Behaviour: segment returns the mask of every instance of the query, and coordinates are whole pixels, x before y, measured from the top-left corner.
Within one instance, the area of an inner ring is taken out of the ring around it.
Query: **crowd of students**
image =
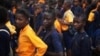
[[[3,0],[1,1],[0,2],[0,56],[100,56],[100,0]]]

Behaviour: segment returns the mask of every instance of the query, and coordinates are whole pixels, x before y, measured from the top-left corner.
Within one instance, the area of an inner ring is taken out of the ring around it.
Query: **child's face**
[[[82,29],[83,25],[84,27],[84,21],[83,23],[82,19],[74,19],[73,24],[76,30],[78,30]]]
[[[52,21],[52,18],[48,15],[44,17],[43,24],[45,27],[50,27],[52,23],[53,19]]]
[[[18,12],[15,16],[16,27],[20,29],[25,28],[23,27],[27,25],[26,24],[28,23],[28,21],[24,15],[19,13]]]
[[[79,1],[77,0],[72,1],[74,2],[74,5],[79,5]]]

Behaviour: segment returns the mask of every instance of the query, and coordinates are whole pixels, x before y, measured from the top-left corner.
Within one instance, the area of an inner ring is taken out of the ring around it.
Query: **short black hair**
[[[78,19],[76,20],[80,19],[83,21],[81,22],[86,22],[87,20],[86,16],[83,12],[83,14],[81,14],[77,16],[74,17],[74,19]]]
[[[16,14],[23,14],[26,18],[27,19],[31,18],[30,17],[30,16],[29,12],[25,9],[21,8],[22,9],[18,9],[16,12]]]
[[[43,18],[47,17],[48,15],[52,20],[53,22],[55,19],[55,13],[53,12],[44,12],[43,14]]]
[[[63,16],[60,10],[55,10],[55,16],[58,18],[63,18]]]
[[[69,8],[71,8],[71,2],[67,1],[63,3]]]
[[[8,13],[7,9],[1,6],[0,7],[0,24],[5,24],[8,20]]]

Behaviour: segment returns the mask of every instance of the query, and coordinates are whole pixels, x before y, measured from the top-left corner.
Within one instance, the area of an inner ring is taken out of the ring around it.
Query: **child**
[[[84,15],[80,15],[80,16],[75,17],[73,23],[74,27],[76,30],[77,31],[74,36],[72,40],[71,49],[71,55],[74,56],[91,56],[91,43],[90,38],[85,31],[84,28],[86,20],[85,16]]]
[[[63,50],[62,41],[61,37],[57,31],[54,27],[54,25],[53,27],[55,17],[54,17],[52,13],[48,12],[44,12],[43,18],[44,20],[43,21],[43,25],[41,26],[39,32],[38,30],[38,35],[41,36],[42,40],[48,45],[48,48],[46,54],[43,56],[62,56],[63,54]]]
[[[95,32],[95,37],[94,35],[95,41],[94,40],[95,45],[95,54],[96,56],[100,56],[100,29],[97,29]],[[99,27],[100,27],[100,26],[99,25]]]
[[[81,6],[80,5],[80,1],[78,0],[73,0],[73,7],[71,9],[74,15],[77,16],[81,14],[82,12],[83,14],[83,10]]]
[[[17,11],[15,17],[16,27],[20,29],[21,29],[20,32],[18,40],[18,47],[16,51],[18,55],[19,56],[43,56],[46,51],[47,47],[47,45],[35,34],[34,29],[33,31],[29,24],[29,16],[26,10],[24,9],[20,9],[18,10]]]
[[[100,56],[100,22],[99,24],[100,18],[100,6],[99,4],[97,12],[98,14],[97,15],[99,16],[95,17],[96,21],[97,25],[96,23],[97,28],[94,34],[94,39],[93,37],[94,42],[93,40],[94,46],[96,48],[95,52],[96,50],[95,54],[98,56]],[[98,23],[97,24],[97,22],[98,22]]]
[[[33,19],[34,23],[34,29],[36,33],[38,31],[40,26],[41,26],[43,20],[42,19],[42,5],[40,4],[36,4],[34,8],[34,21]]]
[[[5,9],[5,8],[0,6],[0,56],[9,56],[10,50],[10,34],[9,30],[6,26],[6,24],[8,21],[8,16],[7,9]]]

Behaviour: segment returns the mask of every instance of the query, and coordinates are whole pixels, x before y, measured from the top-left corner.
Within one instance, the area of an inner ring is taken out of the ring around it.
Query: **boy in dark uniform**
[[[71,49],[71,55],[74,56],[91,56],[91,42],[90,38],[85,31],[84,28],[86,20],[85,16],[83,15],[81,15],[76,17],[75,16],[73,24],[75,29],[76,29],[77,32],[75,34],[72,40]]]
[[[48,45],[48,48],[46,54],[43,56],[63,56],[63,49],[61,37],[60,35],[54,27],[53,25],[54,23],[55,18],[54,20],[55,16],[50,12],[44,12],[43,18],[44,20],[43,19],[43,24],[40,28],[37,34],[40,36],[41,36],[42,40]]]

